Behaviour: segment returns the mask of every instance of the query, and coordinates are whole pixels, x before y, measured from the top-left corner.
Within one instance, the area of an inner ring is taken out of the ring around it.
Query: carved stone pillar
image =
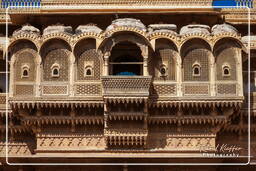
[[[177,58],[176,69],[176,73],[177,87],[176,92],[177,90],[177,96],[181,96],[183,95],[182,92],[182,72],[183,74],[182,70],[182,66],[181,57],[179,56],[178,60]]]
[[[15,61],[15,56],[13,56],[10,64],[10,81],[9,86],[10,84],[9,89],[9,97],[13,97],[14,93],[14,89],[15,79],[14,77],[15,69],[14,65]]]
[[[35,92],[35,96],[37,97],[41,96],[41,78],[43,70],[42,67],[42,62],[40,57],[38,53],[38,56],[36,62],[36,83]]]
[[[216,76],[215,72],[216,74],[216,69],[215,60],[213,55],[211,55],[210,62],[210,78],[209,76],[210,84],[210,95],[212,96],[216,96],[216,82],[215,78],[216,80]]]
[[[70,61],[69,59],[70,63],[70,67],[69,69],[70,73],[69,78],[70,76],[69,80],[70,78],[69,85],[69,94],[70,96],[74,96],[75,92],[75,86],[74,88],[75,78],[75,57],[73,53],[71,53],[70,56]]]
[[[148,70],[148,47],[146,46],[142,48],[140,49],[142,49],[143,63],[143,76],[148,76],[149,75]]]
[[[103,75],[105,76],[108,76],[109,74],[109,61],[110,53],[105,53],[104,56],[104,62],[103,69],[104,67],[103,71]]]
[[[237,72],[236,76],[237,74],[237,83],[238,81],[237,94],[239,96],[243,96],[243,76],[242,71],[243,73],[242,68],[242,51],[243,50],[239,49],[237,51],[237,57],[236,62]]]

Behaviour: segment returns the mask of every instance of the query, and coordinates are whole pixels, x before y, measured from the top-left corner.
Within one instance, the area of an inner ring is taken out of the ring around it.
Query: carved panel
[[[184,94],[187,95],[192,95],[190,94],[197,95],[208,95],[209,93],[209,85],[207,84],[203,85],[199,84],[185,84],[183,85],[184,87]]]
[[[15,68],[15,80],[18,81],[34,81],[36,76],[35,55],[34,57],[33,52],[35,52],[31,49],[25,49],[27,50],[22,50],[22,51],[16,54],[17,55],[14,68]],[[24,66],[25,65],[29,67],[28,75],[30,76],[26,77],[22,77],[22,66]]]
[[[89,136],[91,135],[77,135],[73,134],[72,136],[58,135],[48,135],[38,136],[37,139],[37,150],[43,150],[52,151],[61,150],[65,151],[70,150],[80,150],[78,151],[85,150],[95,150],[104,149],[106,145],[105,146],[105,141],[103,136],[99,135]]]
[[[8,147],[8,154],[11,156],[27,155],[31,155],[31,153],[29,149],[28,144],[20,142],[16,143],[9,142]],[[6,148],[4,147],[6,147],[5,143],[2,143],[1,141],[0,146],[0,156],[4,156],[7,154],[5,154],[6,152]]]
[[[97,53],[95,49],[91,49],[86,51],[77,59],[77,80],[100,80],[101,72],[101,66],[100,57],[98,53]],[[85,64],[86,61],[93,61],[93,65],[92,67],[93,71],[93,75],[91,76],[85,76],[84,72],[85,72],[84,68],[86,67]]]
[[[236,61],[235,59],[237,50],[238,49],[229,47],[230,48],[226,48],[220,51],[218,55],[216,61],[217,59],[216,64],[217,80],[236,80]],[[230,76],[223,76],[223,65],[228,65],[230,68]]]
[[[204,49],[192,49],[194,50],[190,50],[186,55],[183,60],[184,79],[184,81],[208,81],[209,79],[209,60],[208,58],[210,54],[209,54],[208,50]],[[200,72],[200,76],[193,76],[193,64],[194,64],[196,63],[200,64],[201,71]]]
[[[43,77],[44,81],[68,81],[69,77],[69,51],[65,49],[57,49],[49,52],[46,56],[44,60],[43,72]],[[59,65],[59,77],[52,77],[52,66],[55,64]]]
[[[66,86],[43,86],[43,94],[46,95],[66,95],[68,94],[67,90],[68,92],[68,87]]]
[[[220,94],[224,95],[227,94],[236,94],[236,84],[218,84],[217,87],[217,93]]]
[[[151,91],[149,92],[153,95],[165,96],[176,95],[176,85],[174,84],[171,85],[167,84],[153,84],[151,87]]]
[[[5,104],[6,102],[6,95],[4,94],[0,94],[0,104]]]
[[[154,75],[154,79],[157,80],[175,80],[175,73],[176,63],[174,57],[176,55],[174,50],[170,49],[159,49],[157,52],[156,56],[149,60],[149,68],[151,75]],[[164,77],[162,76],[161,75],[160,71],[163,65],[164,66],[166,67],[166,73]]]
[[[76,85],[76,95],[100,95],[102,90],[101,85],[99,84],[83,84],[81,85]]]
[[[162,133],[155,135],[155,134],[150,136],[148,139],[148,146],[149,148],[166,150],[175,151],[201,151],[205,149],[209,150],[210,149],[214,149],[215,147],[215,138],[214,136],[204,135],[206,136],[196,135],[170,135],[163,133]]]
[[[34,86],[32,85],[16,85],[15,92],[16,95],[20,95],[33,96],[34,92]]]

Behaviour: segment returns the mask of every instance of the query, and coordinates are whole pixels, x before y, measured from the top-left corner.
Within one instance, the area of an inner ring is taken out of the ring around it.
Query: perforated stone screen
[[[43,77],[44,81],[68,81],[69,73],[69,64],[68,60],[69,54],[70,53],[68,50],[64,49],[57,49],[50,51],[46,56],[44,60],[43,73],[44,71]],[[52,77],[52,68],[51,68],[55,63],[59,65],[60,67],[59,73],[59,77]]]
[[[218,53],[216,61],[217,79],[218,80],[236,80],[236,63],[235,58],[237,54],[237,50],[239,50],[235,48],[230,46],[231,47],[225,48],[224,48]],[[222,69],[223,65],[227,65],[226,64],[230,66],[230,76],[223,76],[222,71]]]
[[[34,50],[29,49],[31,50],[23,50],[15,55],[17,55],[17,57],[15,63],[15,80],[18,81],[35,81],[36,74],[35,57],[35,56],[30,52]],[[28,77],[22,77],[22,66],[25,65],[29,66],[29,68]]]
[[[209,56],[210,54],[208,50],[206,49],[201,48],[197,48],[189,51],[185,56],[183,60],[184,79],[184,81],[209,81]],[[201,72],[199,76],[193,76],[193,64],[195,63],[199,63],[201,67]]]
[[[89,49],[82,53],[82,54],[77,60],[77,80],[100,80],[101,72],[101,66],[100,57],[98,53],[97,53],[95,49]],[[85,61],[93,61],[93,65],[92,67],[93,71],[93,75],[91,76],[84,76],[84,65]]]

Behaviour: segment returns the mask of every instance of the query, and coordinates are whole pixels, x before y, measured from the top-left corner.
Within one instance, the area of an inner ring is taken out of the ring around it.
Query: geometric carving
[[[77,61],[77,80],[99,80],[101,75],[101,71],[100,58],[99,54],[97,53],[95,49],[89,49],[91,50],[87,50],[82,54],[81,55]],[[85,66],[84,64],[89,61],[93,63],[93,66],[91,66],[93,71],[93,75],[91,76],[87,76],[83,73],[85,73]]]
[[[176,95],[176,84],[169,85],[167,84],[153,84],[151,87],[151,91],[150,91],[152,94],[153,95],[167,96],[172,95]]]
[[[18,95],[25,95],[28,96],[26,95],[33,96],[34,92],[34,86],[32,85],[16,85],[15,94]]]
[[[234,94],[232,95],[236,94],[236,84],[218,84],[217,87],[217,93],[220,94],[224,95],[227,94]]]
[[[49,94],[56,95],[66,95],[68,94],[67,89],[69,87],[65,86],[43,86],[43,94],[45,95]]]
[[[6,95],[4,94],[2,95],[1,93],[0,98],[0,104],[5,104],[6,102]]]
[[[104,149],[105,147],[105,143],[103,135],[93,135],[75,134],[69,135],[71,134],[63,135],[54,135],[48,134],[46,135],[37,135],[37,150],[44,151],[44,150],[49,151],[64,150],[62,151],[73,150],[80,150],[78,151],[85,150],[93,150]]]
[[[208,81],[209,79],[209,64],[208,59],[210,54],[209,53],[207,49],[202,49],[197,48],[199,49],[194,49],[189,51],[186,55],[183,60],[184,77],[184,81]],[[199,76],[193,76],[192,72],[193,68],[193,65],[195,62],[200,64],[201,71],[201,75]]]
[[[184,95],[192,95],[190,94],[197,95],[208,95],[209,93],[209,84],[204,85],[196,84],[183,84],[184,88]]]
[[[50,51],[43,60],[44,61],[43,66],[43,77],[44,81],[68,81],[69,71],[69,67],[68,63],[69,59],[69,51],[65,49],[57,49]],[[55,63],[59,65],[59,76],[57,77],[53,77],[52,74],[52,67]]]
[[[80,85],[76,85],[76,95],[100,95],[102,91],[101,84],[84,84]]]
[[[163,133],[157,134],[159,135],[150,135],[153,137],[149,137],[149,140],[147,146],[152,149],[157,149],[175,151],[197,151],[199,152],[205,150],[210,150],[215,149],[215,136],[213,135],[188,135],[184,134],[178,135],[180,134],[175,135],[171,135]]]

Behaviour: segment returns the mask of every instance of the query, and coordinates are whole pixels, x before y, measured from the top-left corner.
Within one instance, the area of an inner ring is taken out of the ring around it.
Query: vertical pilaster
[[[148,46],[144,46],[146,47],[142,48],[143,50],[142,49],[143,63],[143,76],[148,76],[149,75],[148,70]]]
[[[69,78],[70,76],[69,81],[70,79],[69,84],[69,94],[70,96],[74,96],[75,92],[74,81],[75,83],[75,73],[76,75],[75,68],[75,57],[73,53],[71,53],[70,56],[70,73]]]
[[[243,96],[243,78],[242,74],[243,76],[242,71],[242,51],[243,50],[239,49],[237,51],[237,62],[236,60],[237,71],[238,71],[236,75],[237,75],[237,81],[238,83],[237,92],[238,90],[237,95],[239,96]]]
[[[182,66],[181,57],[179,56],[177,60],[176,67],[176,74],[177,86],[176,91],[177,89],[177,96],[182,96],[182,79],[183,75],[181,74],[183,74],[182,70]]]
[[[210,89],[209,87],[210,91],[210,95],[212,96],[216,96],[216,76],[215,72],[216,74],[216,69],[215,60],[213,55],[211,55],[210,60],[210,78],[209,76],[210,84]]]
[[[39,53],[36,61],[36,83],[35,92],[35,96],[37,97],[41,96],[41,83],[42,67],[41,59],[39,55]]]
[[[104,56],[104,63],[103,67],[104,69],[103,70],[103,74],[104,76],[108,76],[109,74],[109,60],[110,54],[109,53],[105,53]]]

